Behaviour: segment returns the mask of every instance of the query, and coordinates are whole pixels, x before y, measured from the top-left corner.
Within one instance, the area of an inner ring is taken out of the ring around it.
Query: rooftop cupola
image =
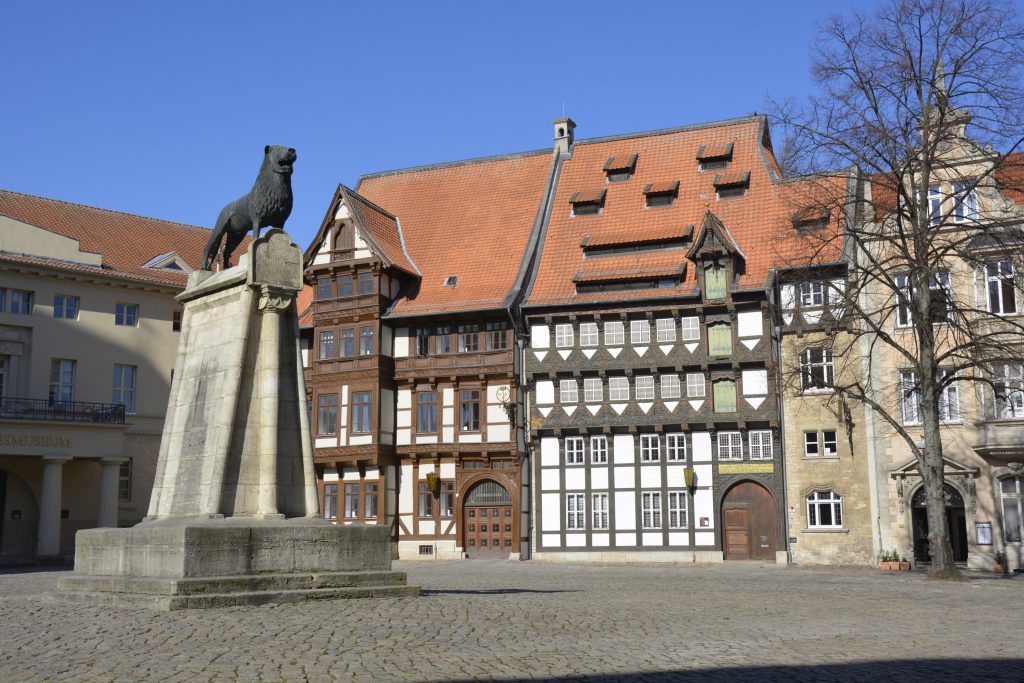
[[[555,136],[554,134],[555,148],[562,153],[569,153],[574,141],[574,131],[576,124],[572,119],[567,117],[557,119],[553,121]]]

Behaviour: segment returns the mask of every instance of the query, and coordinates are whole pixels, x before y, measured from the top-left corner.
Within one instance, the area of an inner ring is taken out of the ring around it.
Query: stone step
[[[56,601],[119,608],[140,608],[165,610],[218,608],[301,602],[319,600],[414,597],[419,595],[420,587],[401,585],[387,586],[367,586],[296,590],[261,591],[226,593],[211,593],[195,595],[168,595],[133,593],[71,591],[54,594],[50,598]]]
[[[265,591],[278,592],[282,591],[369,587],[394,587],[407,585],[405,572],[387,571],[375,571],[304,573],[274,573],[238,576],[168,578],[156,577],[73,575],[62,577],[58,584],[60,590],[99,593],[105,592],[179,596],[238,593],[251,593]]]

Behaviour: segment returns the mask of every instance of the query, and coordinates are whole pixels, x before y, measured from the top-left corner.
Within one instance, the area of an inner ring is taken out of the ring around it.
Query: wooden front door
[[[751,481],[739,483],[727,492],[722,507],[723,529],[723,550],[725,559],[742,560],[746,559],[774,561],[777,546],[776,535],[776,514],[774,500],[769,491],[763,486]]]
[[[464,549],[469,557],[507,557],[514,547],[514,511],[511,497],[507,489],[494,480],[484,480],[474,485],[465,496],[463,506],[463,529]]]

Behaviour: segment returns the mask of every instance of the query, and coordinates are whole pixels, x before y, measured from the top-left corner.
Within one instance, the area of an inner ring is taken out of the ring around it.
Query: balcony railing
[[[0,419],[8,419],[73,422],[121,424],[125,423],[125,405],[74,401],[53,401],[45,399],[0,398]]]

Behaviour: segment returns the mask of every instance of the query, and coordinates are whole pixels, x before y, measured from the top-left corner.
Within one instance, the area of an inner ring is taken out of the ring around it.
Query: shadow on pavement
[[[469,589],[421,589],[421,595],[449,594],[490,595],[534,593],[568,593],[581,592],[576,590],[550,589],[552,590],[536,589],[526,589],[504,588],[502,589],[479,589],[475,590]]]

